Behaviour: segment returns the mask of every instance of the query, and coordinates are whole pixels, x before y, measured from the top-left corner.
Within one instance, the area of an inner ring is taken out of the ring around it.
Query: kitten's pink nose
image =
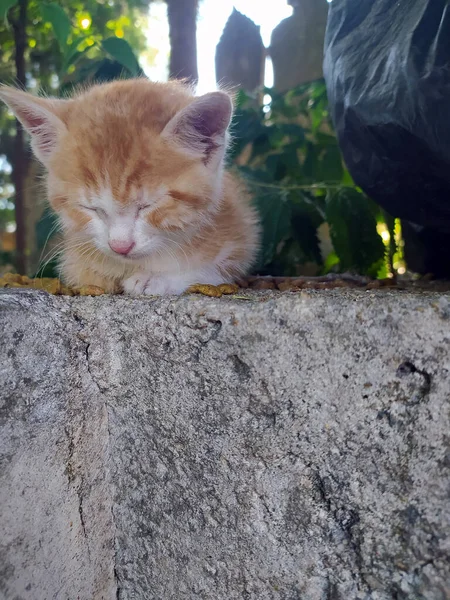
[[[132,249],[135,245],[135,241],[129,242],[130,241],[111,240],[109,243],[110,248],[116,253],[123,255],[127,255]]]

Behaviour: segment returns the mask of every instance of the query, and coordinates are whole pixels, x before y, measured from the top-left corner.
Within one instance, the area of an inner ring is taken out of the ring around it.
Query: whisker
[[[182,270],[182,268],[177,256],[176,256],[175,252],[170,249],[170,247],[163,245],[161,249],[162,250],[164,249],[165,251],[169,256],[176,264],[178,269],[178,273],[181,274]]]
[[[36,274],[37,279],[38,278],[43,276],[42,275],[49,263],[59,255],[62,254],[62,250],[58,252],[57,252],[50,256],[50,257],[38,270]]]
[[[189,258],[183,246],[174,240],[170,238],[166,238],[167,241],[175,245],[183,254],[186,260],[186,264],[188,269],[190,270],[191,269],[190,262]]]
[[[77,250],[90,243],[85,240],[85,241],[73,243],[67,246],[67,240],[62,240],[53,248],[42,258],[40,258],[39,263],[43,262],[42,267],[40,263],[36,275],[40,277],[50,262],[60,255],[67,251],[73,250]]]
[[[43,258],[44,252],[47,246],[49,240],[53,233],[57,230],[59,226],[59,222],[56,222],[52,227],[49,232],[46,239],[44,244],[38,261],[38,265],[40,264]]]

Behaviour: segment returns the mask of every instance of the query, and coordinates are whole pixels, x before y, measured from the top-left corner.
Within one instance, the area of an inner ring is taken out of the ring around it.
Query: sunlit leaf
[[[331,252],[326,258],[324,262],[323,271],[324,274],[331,272],[334,268],[338,266],[340,261],[338,256],[335,252]]]
[[[344,167],[344,170],[342,180],[342,185],[351,187],[355,185],[353,179],[351,175],[346,167]]]
[[[66,51],[67,41],[72,29],[72,25],[68,16],[62,7],[55,3],[41,4],[41,12],[43,20],[51,24],[56,38],[64,55]]]
[[[92,22],[91,16],[88,14],[84,14],[79,17],[78,22],[81,29],[85,30],[89,28]]]
[[[102,41],[102,46],[107,53],[130,72],[134,77],[140,74],[140,67],[137,59],[130,45],[123,39],[115,37],[111,37]]]

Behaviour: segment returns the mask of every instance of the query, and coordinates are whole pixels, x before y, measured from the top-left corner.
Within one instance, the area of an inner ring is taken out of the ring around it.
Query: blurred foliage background
[[[216,77],[236,92],[236,111],[232,127],[233,140],[228,167],[239,170],[252,189],[263,224],[263,248],[254,272],[275,275],[316,275],[331,272],[347,271],[383,278],[404,274],[406,270],[400,222],[384,212],[355,186],[342,160],[328,112],[326,90],[320,70],[327,6],[326,0],[290,0],[294,13],[274,30],[270,47],[265,49],[257,25],[236,10],[231,14],[216,51]],[[58,96],[69,94],[76,86],[123,77],[146,76],[140,65],[143,56],[149,62],[148,0],[63,0],[59,2],[42,2],[38,0],[0,0],[0,83],[15,84],[25,89]],[[41,183],[42,170],[30,154],[23,131],[5,107],[0,106],[0,271],[16,270],[22,273],[55,275],[58,234],[56,220],[45,204]],[[199,6],[199,0],[166,0],[170,42],[167,74],[197,80],[196,22]],[[273,60],[274,84],[264,88],[264,64],[269,54]],[[238,70],[242,55],[246,58],[246,68]]]

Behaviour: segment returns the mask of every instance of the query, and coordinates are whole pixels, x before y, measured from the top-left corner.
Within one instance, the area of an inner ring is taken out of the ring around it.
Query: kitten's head
[[[232,107],[230,96],[220,91],[195,98],[187,87],[178,82],[154,83],[141,79],[116,82],[96,86],[69,100],[36,97],[11,88],[0,87],[0,98],[5,101],[30,134],[33,152],[48,170],[48,190],[50,203],[58,214],[65,230],[72,233],[81,244],[89,242],[104,253],[125,262],[144,259],[163,246],[168,239],[184,238],[196,230],[217,207],[220,198],[223,162]]]

